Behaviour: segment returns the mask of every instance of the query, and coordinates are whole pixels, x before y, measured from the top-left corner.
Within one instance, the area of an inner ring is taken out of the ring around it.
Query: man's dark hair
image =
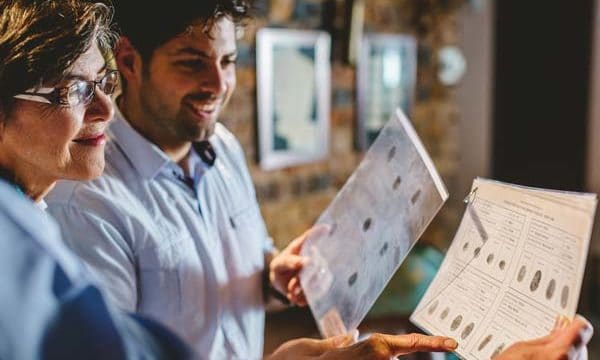
[[[148,60],[156,49],[176,36],[181,34],[188,30],[192,25],[201,24],[205,32],[209,33],[215,23],[223,17],[227,17],[237,25],[241,25],[249,16],[249,3],[245,0],[183,0],[151,1],[140,2],[131,0],[114,0],[116,21],[121,31],[121,35],[126,36],[140,54],[144,60]]]
[[[81,0],[0,0],[0,110],[6,111],[12,102],[12,96],[43,83],[60,81],[73,63],[94,44],[98,45],[103,53],[110,52],[117,35],[111,30],[112,8],[104,4]]]

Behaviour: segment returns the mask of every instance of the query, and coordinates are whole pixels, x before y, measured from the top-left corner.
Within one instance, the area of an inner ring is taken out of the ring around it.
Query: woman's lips
[[[96,134],[83,137],[73,140],[75,142],[82,145],[93,146],[97,146],[104,145],[106,141],[106,137],[104,133],[98,133],[100,134]]]

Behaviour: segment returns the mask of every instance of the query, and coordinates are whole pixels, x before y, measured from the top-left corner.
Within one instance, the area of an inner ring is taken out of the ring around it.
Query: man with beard
[[[267,234],[241,147],[233,135],[217,121],[236,84],[235,64],[237,56],[236,29],[247,16],[248,5],[240,0],[180,1],[168,3],[145,3],[142,17],[137,2],[115,1],[115,13],[122,35],[114,55],[123,81],[123,92],[116,101],[118,108],[110,129],[111,141],[106,148],[106,166],[104,176],[86,183],[61,182],[48,197],[49,211],[62,226],[66,243],[83,259],[112,299],[120,308],[145,314],[169,326],[202,354],[210,358],[261,358],[263,342],[266,292],[300,305],[305,304],[297,276],[305,260],[297,254],[307,233],[292,242],[288,248],[278,254]]]
[[[117,100],[118,109],[110,128],[111,141],[106,148],[106,166],[104,176],[86,183],[65,181],[60,183],[47,198],[48,210],[61,224],[65,242],[87,265],[109,297],[123,310],[144,314],[165,324],[189,343],[201,358],[223,359],[227,358],[262,359],[265,301],[263,287],[298,305],[306,304],[296,275],[306,260],[297,254],[308,232],[292,242],[278,255],[267,235],[241,148],[235,137],[216,120],[235,88],[236,28],[247,15],[247,4],[240,0],[218,0],[196,1],[174,0],[168,3],[115,1],[116,18],[123,32],[114,55],[123,80],[123,92]],[[347,343],[323,345],[315,340],[299,339],[283,345],[273,356],[287,359],[290,353],[317,357],[329,349],[331,358],[387,358],[415,351],[448,351],[457,347],[454,340],[413,334],[404,336],[377,335],[366,341],[338,351],[332,349]]]

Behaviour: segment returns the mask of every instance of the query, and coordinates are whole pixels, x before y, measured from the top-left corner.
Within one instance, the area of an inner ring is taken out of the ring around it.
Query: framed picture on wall
[[[396,108],[400,107],[409,116],[414,100],[416,84],[417,58],[417,44],[414,37],[405,35],[372,33],[364,35],[357,67],[357,120],[356,143],[359,150],[364,151],[369,147]]]
[[[331,37],[327,32],[284,29],[264,28],[257,33],[257,62],[258,157],[261,168],[271,170],[321,160],[328,156],[329,146],[331,73],[330,64]]]

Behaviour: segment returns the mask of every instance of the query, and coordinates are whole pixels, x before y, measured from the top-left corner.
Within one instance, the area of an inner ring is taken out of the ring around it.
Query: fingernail
[[[444,341],[444,346],[448,348],[454,349],[459,346],[456,340],[449,338],[445,340]]]
[[[351,335],[355,343],[356,342],[358,341],[359,334],[359,331],[356,329],[349,331],[349,335]]]
[[[555,322],[553,328],[554,329],[558,329],[559,327],[560,321],[561,323],[561,317],[563,316],[559,315],[558,315],[555,320]]]

